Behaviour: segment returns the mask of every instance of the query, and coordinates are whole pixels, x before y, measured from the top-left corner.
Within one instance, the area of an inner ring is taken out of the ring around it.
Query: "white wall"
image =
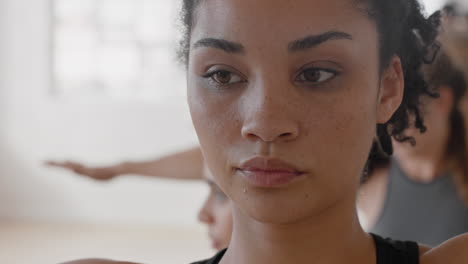
[[[5,3],[6,0],[0,0],[0,57],[1,59],[2,58],[5,51],[5,35],[4,33],[6,29],[5,16],[6,16]],[[4,69],[5,63],[1,62],[2,61],[0,58],[0,112],[3,113],[4,105],[4,95],[5,87],[4,83],[5,71],[5,67]],[[2,116],[0,113],[0,127],[0,128],[3,123]],[[0,137],[1,138],[2,133],[3,129],[0,129]]]
[[[151,101],[96,99],[77,100],[65,99],[50,95],[50,36],[48,0],[1,0],[0,61],[1,73],[4,78],[1,84],[0,185],[0,219],[54,221],[76,221],[99,222],[113,221],[136,222],[196,224],[196,211],[202,200],[205,191],[201,184],[175,182],[128,177],[105,184],[101,184],[58,170],[52,170],[43,166],[42,161],[49,158],[71,158],[94,164],[106,164],[126,159],[146,159],[197,144],[184,98],[166,98],[162,102]],[[170,88],[171,83],[160,83]]]

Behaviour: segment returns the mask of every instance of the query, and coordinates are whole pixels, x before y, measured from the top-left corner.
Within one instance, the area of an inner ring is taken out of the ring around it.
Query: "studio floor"
[[[129,260],[141,263],[152,264],[183,264],[209,257],[215,253],[210,249],[208,240],[203,227],[149,226],[101,225],[34,223],[24,223],[2,222],[0,226],[0,264],[52,264],[80,258],[91,257],[107,258],[119,260]]]

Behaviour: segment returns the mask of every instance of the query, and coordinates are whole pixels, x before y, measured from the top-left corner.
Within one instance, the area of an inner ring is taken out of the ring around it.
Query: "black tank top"
[[[418,244],[414,242],[410,242],[396,241],[389,239],[383,239],[382,237],[372,234],[374,241],[376,249],[376,264],[419,264],[419,248]],[[219,264],[227,249],[221,251],[212,258],[208,260],[201,261],[192,263],[193,264]]]

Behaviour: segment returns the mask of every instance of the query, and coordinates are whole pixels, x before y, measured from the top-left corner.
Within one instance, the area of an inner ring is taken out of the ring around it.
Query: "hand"
[[[112,179],[117,176],[121,174],[120,172],[119,165],[115,166],[95,168],[85,166],[85,165],[76,162],[66,161],[68,162],[63,162],[48,161],[45,165],[55,167],[66,169],[72,171],[77,174],[90,177],[94,179],[103,181]]]

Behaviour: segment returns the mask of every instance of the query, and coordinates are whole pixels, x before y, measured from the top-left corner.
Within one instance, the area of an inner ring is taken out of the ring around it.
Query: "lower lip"
[[[259,187],[268,188],[281,187],[291,183],[301,177],[303,173],[296,172],[276,171],[249,170],[243,170],[239,169],[238,171],[242,174],[247,181],[253,185]]]

